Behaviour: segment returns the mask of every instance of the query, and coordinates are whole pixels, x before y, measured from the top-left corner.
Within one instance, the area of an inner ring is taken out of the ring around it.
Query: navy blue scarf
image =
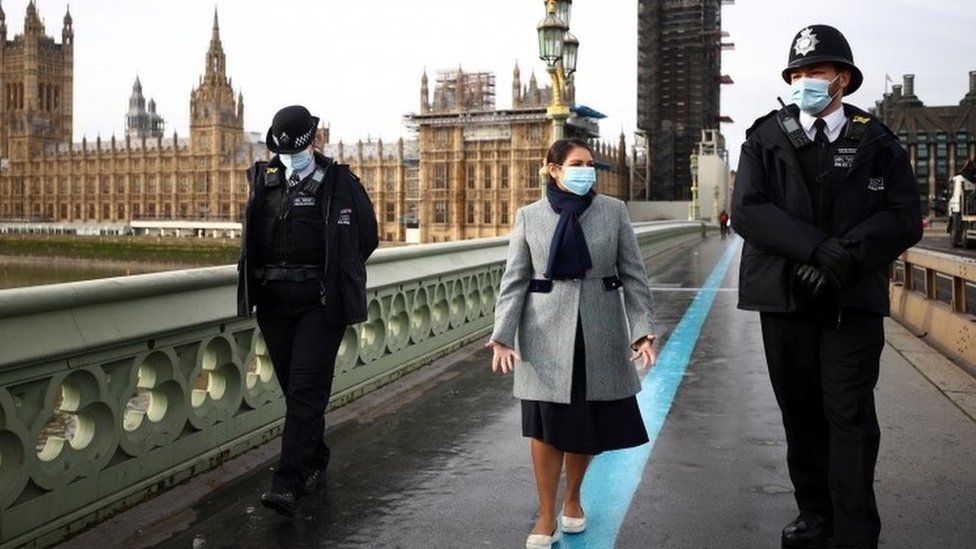
[[[551,242],[547,267],[545,277],[554,280],[580,278],[592,267],[592,261],[578,217],[590,206],[594,196],[592,192],[582,196],[558,188],[555,184],[549,183],[546,188],[546,195],[551,207],[560,217]]]

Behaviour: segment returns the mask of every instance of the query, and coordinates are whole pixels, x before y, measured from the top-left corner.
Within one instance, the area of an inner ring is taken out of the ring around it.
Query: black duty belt
[[[267,281],[282,281],[301,282],[311,280],[319,280],[323,278],[323,267],[311,265],[312,266],[268,266],[258,267],[256,272],[257,278]]]

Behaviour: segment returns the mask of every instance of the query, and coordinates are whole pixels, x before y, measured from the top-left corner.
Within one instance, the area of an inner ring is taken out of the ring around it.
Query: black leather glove
[[[841,289],[853,279],[857,267],[855,257],[845,249],[837,238],[828,238],[817,247],[812,256],[812,262],[822,273],[830,285],[837,289]]]
[[[829,285],[825,276],[820,270],[811,265],[803,265],[798,270],[796,274],[796,279],[800,288],[806,295],[815,300],[820,298],[827,290]]]

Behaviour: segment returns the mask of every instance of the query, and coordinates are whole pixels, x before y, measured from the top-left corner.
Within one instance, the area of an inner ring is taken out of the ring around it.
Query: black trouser
[[[324,467],[328,460],[329,450],[324,441],[324,412],[330,397],[337,353],[346,328],[327,323],[327,312],[320,302],[320,287],[317,280],[303,282],[272,281],[260,286],[257,308],[257,322],[268,348],[277,378],[286,399],[286,412],[280,461],[274,474],[272,486],[274,490],[300,494],[306,478],[313,469]]]
[[[876,414],[873,390],[878,380],[880,357],[884,344],[883,321],[879,314],[849,310],[781,314],[761,313],[761,321],[765,352],[772,385],[781,410],[788,444],[787,459],[798,508],[833,520],[837,543],[875,547],[881,527],[873,489],[874,472],[880,443],[880,430]]]

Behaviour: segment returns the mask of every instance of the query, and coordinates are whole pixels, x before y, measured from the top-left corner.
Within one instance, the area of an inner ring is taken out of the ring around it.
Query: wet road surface
[[[158,547],[206,549],[237,547],[383,547],[412,548],[521,547],[534,521],[535,491],[527,441],[520,436],[519,404],[511,397],[511,379],[489,373],[490,353],[479,348],[397,400],[328,432],[333,453],[326,492],[302,499],[298,518],[289,521],[257,505],[258,495],[269,486],[273,461],[214,493],[210,497],[130,539],[129,548],[147,545],[139,540],[161,540]],[[779,531],[796,513],[785,463],[785,439],[762,356],[757,314],[736,310],[737,256],[722,283],[670,412],[656,442],[617,539],[617,548],[778,548]],[[976,536],[976,475],[971,468],[976,451],[976,425],[890,348],[886,347],[879,391],[879,413],[884,433],[876,487],[884,523],[883,547],[967,547]],[[737,245],[738,239],[711,237],[699,244],[648,261],[660,337],[663,345],[727,247]],[[568,535],[558,547],[583,547]],[[594,517],[614,502],[595,502]]]

